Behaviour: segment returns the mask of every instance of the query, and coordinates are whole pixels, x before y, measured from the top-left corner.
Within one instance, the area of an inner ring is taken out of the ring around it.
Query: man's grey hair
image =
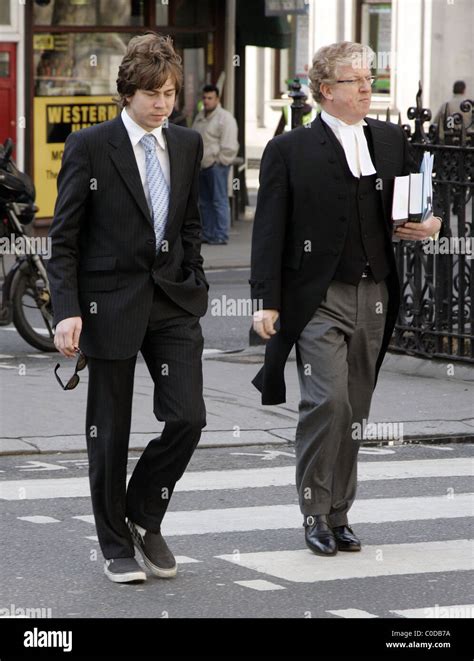
[[[374,51],[368,46],[354,42],[345,41],[335,43],[322,47],[315,53],[309,73],[310,87],[314,100],[319,103],[324,99],[320,89],[321,83],[333,83],[337,80],[339,67],[350,66],[357,68],[372,68],[375,57]]]

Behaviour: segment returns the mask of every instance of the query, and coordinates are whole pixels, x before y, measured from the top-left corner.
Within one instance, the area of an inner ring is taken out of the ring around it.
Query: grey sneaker
[[[146,581],[146,574],[134,558],[128,557],[126,558],[106,559],[104,565],[104,573],[112,582],[121,583],[125,583],[137,581]]]
[[[155,576],[162,578],[171,578],[176,576],[177,572],[177,565],[174,556],[168,547],[161,533],[153,533],[145,531],[137,526],[131,521],[127,519],[127,524],[129,528],[134,544],[141,554],[146,565]]]

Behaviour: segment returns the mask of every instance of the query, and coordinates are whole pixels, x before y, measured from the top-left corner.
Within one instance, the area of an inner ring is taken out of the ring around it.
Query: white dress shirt
[[[366,121],[362,120],[354,124],[348,124],[336,117],[331,115],[322,109],[321,118],[330,127],[343,147],[348,165],[353,175],[356,177],[371,175],[376,173],[374,165],[372,161],[363,127],[367,125]]]
[[[121,113],[121,117],[126,129],[133,148],[140,176],[149,208],[152,208],[149,192],[146,180],[146,173],[145,150],[139,140],[148,132],[138,125],[130,116],[124,107]],[[165,138],[163,132],[162,125],[150,132],[156,137],[156,144],[157,154],[166,182],[170,187],[170,169],[169,156]]]

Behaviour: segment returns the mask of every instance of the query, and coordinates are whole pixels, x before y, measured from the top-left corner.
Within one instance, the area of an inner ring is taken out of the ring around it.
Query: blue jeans
[[[228,197],[228,175],[230,167],[216,164],[211,167],[201,170],[199,178],[199,204],[201,215],[203,230],[203,240],[211,242],[227,241],[230,223],[230,211]]]

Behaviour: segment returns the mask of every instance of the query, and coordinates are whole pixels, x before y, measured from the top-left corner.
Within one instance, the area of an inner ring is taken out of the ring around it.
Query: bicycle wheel
[[[13,279],[12,286],[13,294],[12,298],[13,322],[18,332],[25,341],[35,348],[45,352],[56,351],[54,344],[54,334],[52,328],[52,310],[50,293],[43,279],[30,268],[24,270],[19,268]]]

